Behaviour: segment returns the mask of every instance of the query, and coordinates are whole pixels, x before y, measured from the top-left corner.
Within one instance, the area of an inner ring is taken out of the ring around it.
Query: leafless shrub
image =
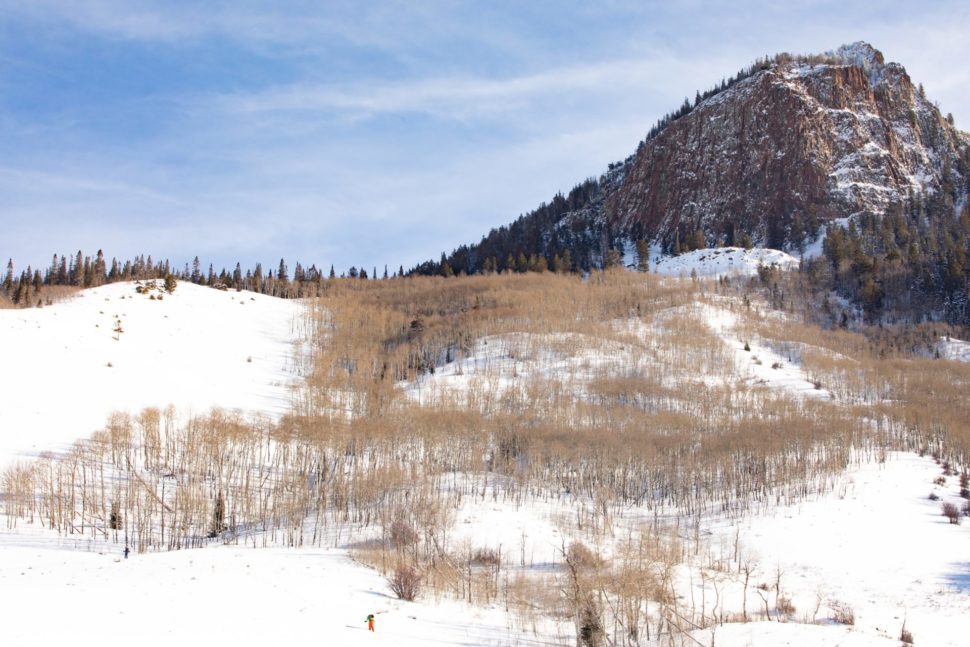
[[[900,634],[899,638],[901,642],[905,645],[913,645],[914,643],[912,632],[907,629],[904,621]]]
[[[401,563],[396,566],[394,571],[387,581],[392,591],[399,599],[410,601],[414,601],[420,592],[422,578],[417,569],[412,566]]]
[[[855,625],[855,618],[854,611],[851,606],[844,602],[837,600],[832,600],[829,604],[833,611],[833,620],[837,623],[845,625]]]
[[[116,500],[111,505],[111,511],[109,519],[109,528],[113,530],[118,530],[122,529],[123,520],[121,512],[120,505]]]
[[[419,535],[410,522],[399,517],[392,522],[388,534],[388,538],[391,544],[396,549],[401,550],[414,546],[419,540]]]
[[[955,525],[959,525],[961,521],[961,514],[959,508],[953,503],[946,502],[942,504],[942,515],[948,518],[950,523]]]
[[[603,559],[583,543],[579,541],[573,541],[569,546],[567,550],[567,557],[570,563],[578,570],[594,570],[603,566]]]
[[[484,566],[497,567],[501,565],[501,556],[496,550],[485,547],[475,549],[471,557],[471,564],[478,566]]]
[[[776,609],[779,614],[788,618],[794,617],[796,609],[790,597],[782,595],[779,595],[776,602]]]

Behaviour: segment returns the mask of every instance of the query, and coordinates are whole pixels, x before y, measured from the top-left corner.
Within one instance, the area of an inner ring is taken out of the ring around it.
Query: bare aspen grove
[[[970,365],[892,352],[858,333],[821,329],[756,287],[757,279],[688,280],[608,269],[585,277],[547,273],[401,278],[384,281],[333,279],[306,304],[303,349],[310,349],[308,376],[293,396],[292,412],[279,420],[218,410],[194,417],[172,409],[113,414],[102,431],[62,452],[15,464],[2,474],[2,505],[8,527],[31,523],[63,536],[128,545],[136,552],[190,549],[216,542],[252,546],[351,546],[357,559],[385,573],[392,591],[403,599],[448,597],[506,608],[525,630],[541,616],[572,623],[576,633],[563,642],[584,645],[638,645],[651,640],[693,645],[687,634],[724,622],[814,615],[787,599],[783,573],[770,573],[744,550],[742,536],[726,547],[707,543],[700,528],[708,518],[738,518],[823,495],[840,486],[840,474],[852,461],[877,461],[896,448],[927,453],[963,472],[970,464]],[[498,505],[543,510],[561,535],[552,563],[538,563],[521,545],[492,545],[461,534],[455,520],[463,508]],[[800,369],[813,397],[761,385],[741,364],[767,361],[744,349],[769,348],[778,364]]]

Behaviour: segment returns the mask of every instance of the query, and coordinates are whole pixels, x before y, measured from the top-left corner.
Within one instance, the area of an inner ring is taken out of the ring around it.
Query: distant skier
[[[130,551],[128,546],[126,545],[124,549],[124,558],[127,559],[128,559],[129,553]]]
[[[375,617],[373,614],[369,614],[366,620],[368,625],[368,629],[369,631],[373,632],[375,631],[374,627],[374,623]]]

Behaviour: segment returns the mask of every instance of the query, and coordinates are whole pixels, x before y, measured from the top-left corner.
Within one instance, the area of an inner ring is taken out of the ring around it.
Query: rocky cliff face
[[[883,214],[892,204],[945,191],[965,196],[969,137],[950,124],[913,84],[902,65],[885,62],[881,53],[862,42],[822,56],[796,58],[781,56],[760,71],[697,104],[690,113],[675,120],[639,147],[638,153],[624,164],[622,185],[606,199],[602,217],[610,231],[626,236],[632,232],[670,246],[677,239],[701,229],[709,245],[717,241],[734,242],[742,234],[750,234],[755,242],[772,247],[795,246],[827,221],[864,213]]]
[[[970,136],[956,129],[912,82],[901,64],[885,62],[882,54],[866,43],[856,43],[822,55],[803,57],[782,55],[754,66],[662,120],[632,155],[596,180],[589,180],[508,225],[491,231],[479,244],[457,248],[447,259],[449,270],[471,272],[509,269],[523,271],[526,257],[544,258],[549,264],[568,255],[571,265],[586,270],[604,265],[610,250],[633,249],[632,241],[648,240],[673,252],[679,241],[692,246],[740,243],[748,238],[758,245],[791,251],[814,239],[828,221],[862,215],[880,215],[895,209],[919,215],[957,213],[966,203],[970,177]],[[430,261],[414,269],[420,273],[441,273],[443,264]]]

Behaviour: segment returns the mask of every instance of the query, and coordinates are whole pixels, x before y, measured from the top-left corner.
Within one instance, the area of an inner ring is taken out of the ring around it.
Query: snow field
[[[416,647],[434,644],[535,647],[560,644],[553,623],[539,623],[539,636],[529,629],[510,628],[510,618],[502,609],[481,609],[448,599],[410,603],[394,599],[381,575],[350,560],[345,550],[212,547],[206,549],[137,555],[123,559],[116,545],[108,554],[61,549],[43,544],[29,546],[3,545],[0,563],[0,597],[6,621],[4,643],[21,647],[44,647],[55,644],[96,645],[108,641],[152,646],[213,644],[250,645],[306,644],[351,646],[381,644]],[[366,631],[365,617],[376,613],[375,634]]]
[[[136,283],[126,282],[85,290],[69,301],[42,308],[0,310],[0,337],[6,349],[0,383],[3,404],[0,408],[0,469],[13,460],[60,448],[103,427],[111,411],[140,412],[144,407],[169,407],[204,413],[215,406],[277,416],[290,410],[290,388],[298,379],[302,361],[295,353],[294,340],[300,337],[303,324],[301,304],[247,292],[222,291],[180,282],[172,295],[153,290],[151,295],[135,293]]]
[[[798,259],[782,251],[764,248],[745,249],[733,247],[698,249],[676,256],[663,256],[652,263],[651,271],[663,275],[686,278],[693,274],[699,277],[740,276],[756,276],[759,266],[775,266],[783,270],[797,268],[799,263]]]
[[[948,477],[945,487],[932,484],[942,471],[931,459],[908,453],[890,453],[884,463],[874,461],[855,466],[846,473],[844,487],[818,499],[748,517],[739,522],[713,522],[707,527],[714,552],[731,554],[738,531],[742,558],[757,566],[751,582],[773,585],[780,569],[782,595],[790,597],[796,609],[795,620],[810,618],[821,599],[819,618],[831,617],[833,601],[842,601],[855,611],[855,624],[846,643],[831,638],[839,633],[827,626],[804,634],[799,625],[790,623],[773,631],[755,626],[719,628],[717,645],[811,644],[896,645],[904,619],[917,644],[951,647],[967,645],[970,619],[970,525],[951,525],[941,513],[941,501],[959,502],[957,477]],[[740,611],[740,592],[736,575],[724,594],[732,610]],[[748,614],[764,605],[752,589],[748,595]],[[794,642],[765,642],[771,634],[776,641],[785,636]],[[940,501],[929,500],[929,492],[936,492]]]
[[[101,644],[105,636],[150,645],[220,641],[249,645],[294,641],[346,645],[392,642],[401,645],[575,645],[571,619],[525,618],[504,608],[501,599],[485,609],[427,593],[413,603],[398,602],[379,573],[354,562],[345,542],[334,548],[249,548],[211,544],[203,549],[120,557],[120,546],[59,538],[22,524],[0,532],[0,603],[9,619],[5,632],[16,645]],[[777,507],[740,519],[704,519],[695,554],[677,569],[681,610],[736,619],[741,614],[742,586],[732,556],[736,536],[741,559],[754,567],[746,604],[750,616],[763,606],[753,587],[780,578],[780,590],[797,608],[791,622],[730,623],[712,629],[719,646],[830,645],[877,647],[896,644],[903,618],[920,645],[964,645],[970,628],[970,570],[968,525],[950,525],[927,495],[933,490],[945,501],[959,503],[955,476],[934,487],[941,469],[929,459],[893,453],[885,463],[862,463],[845,472],[844,486],[795,506]],[[74,301],[35,311],[0,311],[2,333],[42,343],[55,332],[69,341],[63,357],[52,349],[41,366],[72,366],[58,388],[77,391],[66,398],[89,418],[22,406],[21,401],[41,406],[17,379],[1,384],[14,404],[0,408],[0,423],[27,421],[40,435],[28,445],[5,431],[3,460],[38,452],[87,434],[73,420],[97,428],[112,409],[167,405],[160,395],[178,394],[171,402],[201,412],[213,404],[250,411],[284,412],[289,404],[288,387],[302,368],[292,354],[301,326],[300,306],[269,298],[182,285],[160,303],[136,294],[129,284],[90,290]],[[607,322],[612,334],[603,340],[575,334],[506,335],[478,340],[471,351],[415,383],[401,384],[408,397],[423,404],[473,391],[487,381],[499,395],[532,379],[573,382],[582,396],[583,382],[609,372],[655,370],[657,338],[689,320],[708,330],[726,374],[742,385],[798,397],[830,396],[815,389],[797,363],[766,343],[751,339],[749,353],[738,336],[738,316],[725,306],[698,304],[654,318]],[[652,521],[653,512],[638,508],[614,510],[610,529],[577,528],[593,503],[570,495],[540,499],[526,492],[507,500],[483,484],[479,496],[467,496],[451,514],[449,545],[496,549],[517,574],[544,579],[561,572],[562,548],[577,538],[605,555]],[[112,368],[125,366],[130,384],[83,378],[103,352],[127,347]],[[853,627],[831,623],[835,600],[852,607],[857,619]],[[82,335],[53,317],[86,321],[95,332]],[[125,304],[122,334],[114,333],[114,303]],[[364,617],[377,612],[377,634],[366,633]],[[693,529],[680,528],[683,544],[695,547]],[[711,629],[693,633],[702,644],[710,644]],[[156,367],[169,371],[165,378],[151,378]],[[360,538],[344,528],[343,540]],[[30,353],[14,355],[28,365]],[[167,350],[184,342],[190,349]],[[774,618],[774,592],[768,594]]]
[[[964,362],[970,362],[970,342],[951,338],[941,338],[937,347],[941,358],[946,359]]]

